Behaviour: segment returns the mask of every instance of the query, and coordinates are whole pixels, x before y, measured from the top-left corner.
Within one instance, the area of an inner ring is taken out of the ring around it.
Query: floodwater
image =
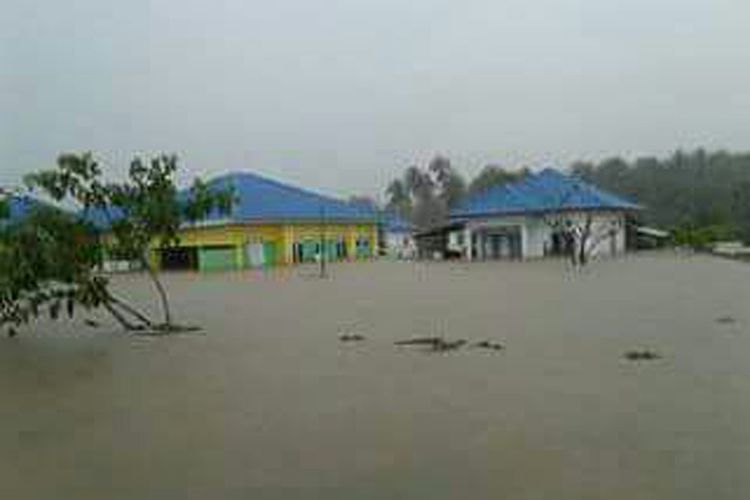
[[[14,339],[0,338],[0,498],[25,499],[355,499],[415,498],[592,499],[739,499],[750,495],[750,265],[711,258],[647,255],[593,264],[585,274],[574,275],[559,261],[520,263],[365,263],[332,266],[330,280],[315,279],[313,268],[229,274],[176,274],[165,277],[180,319],[205,326],[205,333],[152,338],[124,336],[108,321],[97,331],[79,321],[40,325]],[[421,335],[500,340],[508,347],[499,353],[473,348],[438,354],[393,345],[393,341]],[[140,276],[121,276],[115,281],[124,296],[145,297],[150,285]],[[652,348],[665,356],[657,361],[629,362],[621,357],[630,348]],[[361,333],[365,342],[339,343],[339,333]]]

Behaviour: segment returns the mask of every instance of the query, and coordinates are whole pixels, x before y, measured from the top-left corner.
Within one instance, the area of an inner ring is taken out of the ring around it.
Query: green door
[[[275,243],[271,242],[263,242],[264,266],[273,266],[276,262],[276,247]]]
[[[215,271],[236,270],[236,248],[229,246],[227,247],[201,247],[199,250],[199,271]]]
[[[327,240],[325,245],[326,251],[326,259],[330,262],[334,262],[338,260],[337,251],[337,242],[333,240]]]
[[[357,258],[366,258],[371,256],[370,244],[369,239],[365,238],[360,238],[357,242]]]
[[[306,240],[301,243],[301,250],[302,262],[314,262],[316,259],[316,255],[318,251],[318,242],[313,240]]]

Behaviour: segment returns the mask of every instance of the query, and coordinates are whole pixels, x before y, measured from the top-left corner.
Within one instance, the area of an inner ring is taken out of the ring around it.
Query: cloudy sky
[[[330,193],[374,193],[409,164],[423,162],[436,153],[446,154],[468,175],[489,161],[509,166],[567,163],[576,158],[594,159],[609,155],[665,154],[681,146],[750,150],[750,3],[746,0],[298,0],[150,0],[3,0],[0,18],[0,183],[15,183],[24,172],[51,165],[60,151],[94,150],[119,176],[133,153],[177,152],[190,175],[250,169]]]

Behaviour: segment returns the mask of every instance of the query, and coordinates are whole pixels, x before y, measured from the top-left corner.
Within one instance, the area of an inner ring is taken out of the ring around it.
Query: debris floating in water
[[[652,360],[657,360],[662,358],[662,355],[657,352],[647,349],[636,349],[627,351],[624,355],[624,358],[631,361]]]
[[[499,342],[495,342],[487,340],[482,340],[473,345],[477,346],[475,347],[493,350],[497,350],[497,351],[505,349],[505,346]]]
[[[463,339],[453,340],[454,341],[446,340],[441,337],[419,337],[410,339],[398,341],[395,342],[396,345],[405,346],[425,346],[434,351],[441,352],[458,349],[467,344],[467,340]]]
[[[362,341],[366,338],[363,335],[359,334],[343,334],[339,336],[339,340],[343,342],[355,342]]]
[[[467,340],[463,339],[459,339],[454,341],[446,341],[441,339],[440,341],[432,346],[433,350],[441,352],[459,349],[467,343]]]
[[[409,339],[397,341],[394,343],[397,345],[426,345],[433,346],[438,344],[444,340],[440,337],[417,337]]]
[[[716,322],[720,324],[733,324],[737,321],[734,317],[730,316],[723,316],[716,318]]]

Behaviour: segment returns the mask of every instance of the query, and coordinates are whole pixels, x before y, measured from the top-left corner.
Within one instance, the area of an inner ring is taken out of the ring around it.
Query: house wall
[[[413,237],[410,232],[402,231],[387,231],[385,234],[387,252],[390,257],[398,259],[410,259],[416,257],[416,245]]]
[[[203,264],[199,263],[199,269],[225,269],[230,267],[230,253],[234,254],[234,261],[231,267],[238,269],[249,267],[248,246],[255,245],[264,245],[263,255],[274,262],[266,262],[267,265],[290,264],[294,262],[293,243],[318,242],[323,239],[327,242],[343,241],[346,246],[346,252],[349,259],[369,258],[375,255],[378,242],[378,236],[376,224],[314,224],[296,223],[294,224],[240,224],[186,228],[179,231],[179,247],[199,247],[199,258],[204,255]],[[154,242],[152,253],[153,260],[158,265],[158,243]],[[211,248],[222,250],[210,252]]]
[[[589,213],[592,217],[592,256],[610,256],[613,251],[617,254],[624,253],[626,249],[625,232],[625,212],[614,212],[608,211],[587,213],[575,212],[552,216],[528,215],[494,217],[471,220],[467,222],[464,230],[451,232],[448,236],[448,248],[468,253],[468,235],[473,234],[475,238],[484,231],[505,227],[519,227],[521,236],[521,250],[523,258],[539,258],[545,256],[551,251],[553,230],[550,218],[556,218],[561,217],[565,220],[570,220],[577,225],[582,225]],[[482,250],[475,247],[475,258],[482,258]],[[610,235],[611,229],[614,229],[614,244]],[[461,237],[460,233],[463,233],[463,242],[459,241]]]
[[[592,225],[590,241],[590,248],[591,256],[598,257],[604,257],[621,254],[626,251],[626,224],[624,212],[609,211],[591,212],[592,220]],[[577,225],[583,225],[588,214],[579,212],[565,215]]]

